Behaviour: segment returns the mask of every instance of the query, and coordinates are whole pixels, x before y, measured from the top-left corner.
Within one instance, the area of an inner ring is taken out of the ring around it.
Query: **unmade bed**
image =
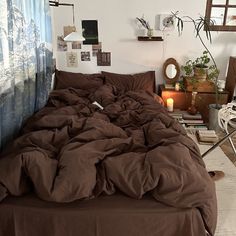
[[[154,72],[148,72],[131,75],[124,75],[105,72],[99,74],[87,75],[60,71],[56,71],[56,84],[45,107],[29,118],[22,128],[21,135],[1,153],[0,164],[0,230],[0,236],[54,235],[59,236],[63,235],[102,236],[119,235],[126,236],[151,236],[155,235],[174,236],[201,236],[214,235],[216,224],[216,200],[214,184],[206,170],[197,146],[187,135],[179,123],[169,116],[165,108],[161,105],[159,97],[153,93],[155,82]]]

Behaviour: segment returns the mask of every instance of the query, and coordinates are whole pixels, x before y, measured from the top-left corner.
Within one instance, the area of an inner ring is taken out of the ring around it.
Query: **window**
[[[215,31],[236,31],[236,0],[207,0],[206,11],[206,18],[214,21],[214,25],[210,25],[210,30]]]

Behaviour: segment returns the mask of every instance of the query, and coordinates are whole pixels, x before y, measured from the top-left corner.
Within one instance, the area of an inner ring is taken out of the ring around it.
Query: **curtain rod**
[[[74,4],[66,3],[59,3],[59,1],[49,1],[50,6],[56,6],[54,7],[63,6],[70,6],[74,7]]]

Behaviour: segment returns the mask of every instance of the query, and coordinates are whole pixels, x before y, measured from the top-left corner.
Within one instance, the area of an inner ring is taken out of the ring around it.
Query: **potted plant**
[[[213,121],[214,120],[213,124],[217,124],[217,119],[218,115],[216,114],[221,107],[219,103],[218,81],[219,71],[215,60],[213,56],[208,48],[204,42],[204,41],[201,34],[204,28],[205,31],[206,39],[210,41],[210,44],[212,41],[210,27],[208,26],[213,25],[214,25],[214,21],[205,17],[199,16],[199,18],[195,19],[189,16],[185,16],[181,17],[178,16],[179,12],[177,11],[178,12],[174,12],[169,16],[174,19],[175,19],[177,23],[177,28],[180,36],[182,34],[184,27],[184,23],[192,23],[193,25],[194,30],[195,34],[195,37],[199,39],[205,50],[205,55],[203,55],[203,59],[209,60],[206,58],[210,58],[213,64],[209,67],[208,72],[208,78],[212,81],[214,82],[215,100],[215,104],[210,104],[209,109],[209,121]],[[191,67],[191,62],[190,62],[185,66],[188,72]],[[213,128],[210,123],[209,125],[211,129],[212,128]],[[200,62],[200,60],[197,61]]]
[[[210,58],[207,51],[204,51],[202,55],[203,56],[198,57],[194,60],[189,60],[185,63],[187,64],[181,68],[185,71],[186,76],[187,75],[191,75],[194,71],[194,76],[199,79],[206,80],[207,78],[208,63],[210,62]]]
[[[189,76],[194,75],[197,79],[201,79],[203,80],[207,79],[214,80],[214,78],[218,76],[219,72],[219,71],[215,66],[214,64],[213,64],[209,66],[208,64],[210,63],[211,59],[209,56],[209,52],[205,50],[201,56],[196,58],[195,60],[188,60],[185,65],[181,66],[181,68],[184,72],[186,76]]]
[[[190,91],[194,89],[199,91],[202,92],[213,92],[215,89],[215,83],[214,79],[218,76],[219,72],[219,71],[213,64],[211,65],[208,64],[211,62],[211,59],[208,54],[210,54],[206,51],[203,51],[202,55],[194,60],[189,60],[185,63],[186,64],[181,66],[181,68],[184,73],[184,79],[187,90],[188,91]],[[188,86],[190,83],[191,87]]]

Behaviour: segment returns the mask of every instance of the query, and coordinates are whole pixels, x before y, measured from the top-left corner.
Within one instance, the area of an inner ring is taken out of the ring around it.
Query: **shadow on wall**
[[[221,77],[226,77],[227,67],[229,61],[229,57],[231,56],[235,56],[236,54],[236,50],[231,50],[235,48],[236,35],[235,32],[221,32],[217,34],[217,36],[213,39],[212,43],[216,48],[220,47],[221,51],[220,51],[215,59],[217,60],[215,61],[219,61],[224,62],[219,65],[220,73]]]
[[[212,44],[218,46],[222,46],[221,52],[219,54],[218,59],[219,57],[222,61],[222,58],[225,58],[226,62],[226,66],[227,66],[229,58],[229,56],[234,56],[236,55],[236,51],[232,50],[235,46],[236,36],[236,32],[232,33],[233,32],[226,32],[218,34],[218,36],[214,38]],[[223,56],[226,55],[230,55],[226,57]]]

